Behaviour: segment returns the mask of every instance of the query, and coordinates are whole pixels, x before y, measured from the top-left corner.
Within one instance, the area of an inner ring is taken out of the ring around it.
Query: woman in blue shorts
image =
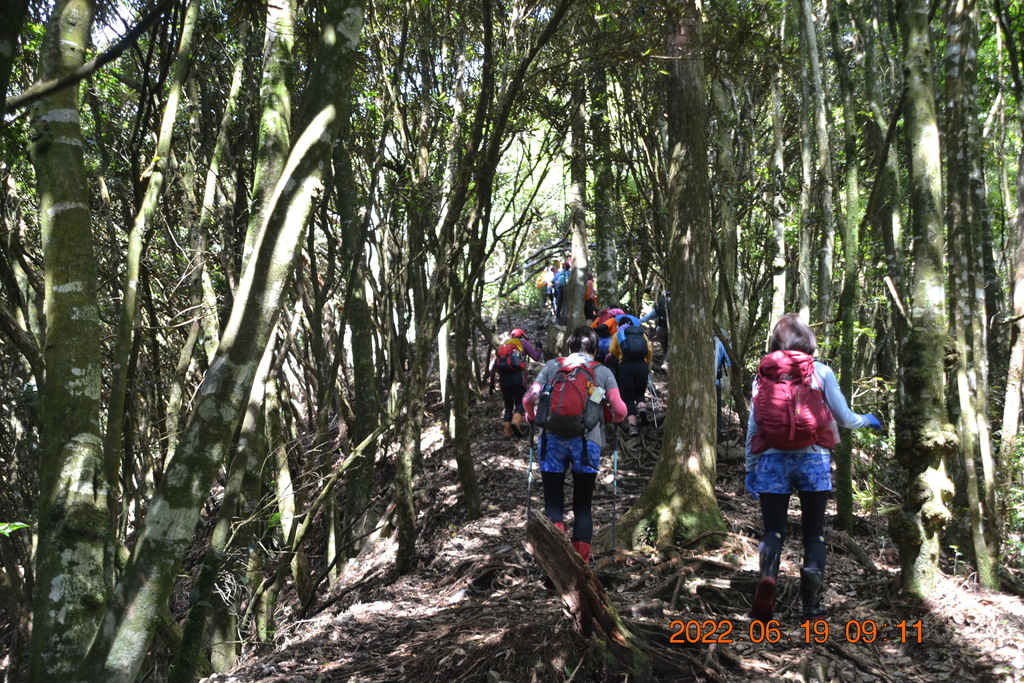
[[[777,322],[770,339],[767,360],[776,356],[775,352],[792,352],[788,356],[813,364],[813,375],[808,368],[811,390],[821,391],[825,406],[823,415],[830,423],[813,437],[815,442],[803,448],[774,448],[767,443],[769,430],[762,425],[772,418],[760,414],[757,401],[759,382],[756,375],[746,442],[746,487],[753,497],[760,500],[764,530],[759,546],[760,578],[753,601],[751,614],[754,619],[766,622],[773,618],[775,589],[788,522],[787,513],[791,494],[796,490],[800,501],[804,552],[800,586],[804,619],[817,619],[828,613],[820,604],[826,557],[824,526],[826,507],[832,491],[830,449],[838,439],[835,425],[848,428],[882,428],[879,420],[871,414],[859,415],[850,410],[831,368],[811,358],[816,351],[816,338],[811,328],[794,313],[788,313]]]
[[[604,420],[582,437],[563,437],[542,430],[539,439],[539,458],[545,505],[545,515],[553,524],[564,532],[564,486],[566,473],[571,466],[573,474],[573,523],[572,544],[584,561],[588,561],[593,533],[592,501],[605,435]],[[523,400],[527,418],[532,424],[535,417],[537,405],[544,386],[550,384],[560,366],[591,365],[596,386],[603,390],[610,409],[612,422],[620,423],[626,415],[626,407],[622,400],[613,374],[608,368],[593,361],[598,347],[598,335],[589,326],[580,326],[567,339],[570,356],[549,361],[538,375]]]

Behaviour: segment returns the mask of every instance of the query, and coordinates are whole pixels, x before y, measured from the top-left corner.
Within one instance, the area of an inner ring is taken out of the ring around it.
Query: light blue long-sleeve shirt
[[[823,388],[825,400],[837,424],[842,427],[855,429],[869,426],[867,417],[853,412],[841,392],[835,375],[832,368],[816,360],[814,366]],[[755,421],[753,408],[750,410],[746,440],[746,464],[745,468],[747,472],[756,471],[759,453],[751,453],[751,444],[758,427]],[[805,448],[785,452],[808,453],[830,453],[829,449],[815,444]],[[755,376],[753,387],[752,397],[757,395],[758,384]],[[761,453],[772,453],[783,452],[779,449],[769,448]]]

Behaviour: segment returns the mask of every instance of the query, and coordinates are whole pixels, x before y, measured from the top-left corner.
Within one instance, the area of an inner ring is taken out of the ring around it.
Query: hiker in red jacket
[[[782,549],[788,524],[787,516],[790,494],[797,490],[800,501],[804,552],[800,586],[804,619],[818,620],[828,613],[820,604],[826,557],[824,526],[826,508],[832,488],[830,450],[838,440],[838,427],[882,429],[879,420],[871,414],[856,414],[850,410],[831,368],[812,359],[817,347],[814,332],[796,313],[788,313],[777,322],[769,342],[769,354],[762,359],[754,384],[746,444],[746,487],[753,497],[760,500],[764,530],[759,546],[760,578],[752,605],[752,617],[763,622],[771,620],[774,613],[774,599]]]

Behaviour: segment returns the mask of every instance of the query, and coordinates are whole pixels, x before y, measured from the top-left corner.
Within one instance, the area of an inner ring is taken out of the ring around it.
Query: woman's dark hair
[[[575,329],[567,340],[567,345],[571,353],[581,352],[593,356],[598,348],[598,337],[595,331],[589,326],[580,326]]]
[[[780,350],[795,350],[804,352],[810,355],[814,355],[817,349],[815,333],[796,313],[789,313],[781,317],[774,327],[769,343],[768,349],[769,353]]]

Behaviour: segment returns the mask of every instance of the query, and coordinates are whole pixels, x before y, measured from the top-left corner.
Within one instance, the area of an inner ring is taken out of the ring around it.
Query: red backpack
[[[583,364],[567,364],[565,358],[558,358],[559,367],[541,393],[535,423],[550,433],[567,438],[582,437],[599,424],[603,411],[601,404],[589,400],[596,384],[595,368],[600,364],[593,360]]]
[[[754,419],[758,427],[751,441],[751,453],[761,453],[769,447],[785,451],[799,450],[815,444],[831,449],[838,440],[834,419],[824,399],[824,391],[820,379],[815,373],[813,356],[799,351],[786,350],[773,352],[763,357],[757,372],[757,394],[753,400]]]
[[[516,336],[508,339],[499,346],[496,356],[496,363],[498,370],[504,372],[521,371],[525,369],[526,364],[521,342]]]

